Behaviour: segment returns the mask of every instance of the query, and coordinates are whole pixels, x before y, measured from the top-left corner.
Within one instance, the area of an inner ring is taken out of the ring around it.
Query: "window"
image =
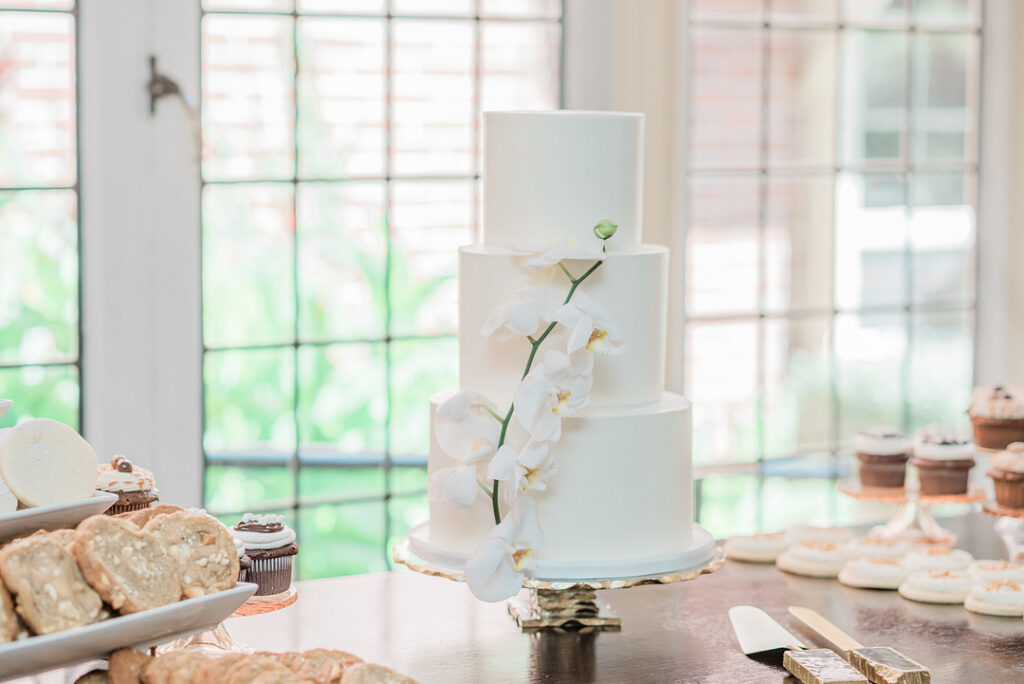
[[[76,19],[74,3],[69,0],[0,1],[0,238],[3,244],[0,250],[0,395],[17,400],[4,423],[32,417],[50,417],[77,427],[80,423],[80,360],[76,76]]]
[[[488,109],[551,109],[560,104],[561,2],[549,0],[451,0],[429,3],[370,0],[206,0],[202,22],[203,230],[203,285],[205,506],[228,521],[249,510],[286,512],[303,546],[298,572],[306,578],[385,569],[391,544],[426,515],[426,462],[429,394],[456,385],[456,249],[473,241],[479,215],[480,113]]]
[[[981,4],[974,0],[887,0],[880,2],[781,0],[692,0],[689,27],[689,135],[684,364],[685,393],[695,401],[694,454],[699,473],[700,518],[718,535],[777,528],[797,518],[825,522],[848,518],[854,507],[840,508],[833,482],[849,466],[846,447],[854,431],[875,424],[897,425],[909,431],[935,421],[964,427],[973,369]]]

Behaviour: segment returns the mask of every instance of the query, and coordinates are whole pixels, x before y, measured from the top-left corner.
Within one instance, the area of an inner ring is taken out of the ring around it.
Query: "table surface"
[[[501,605],[477,602],[463,584],[402,571],[298,583],[298,602],[273,614],[231,619],[226,624],[234,639],[260,650],[302,650],[317,647],[344,649],[417,678],[423,684],[530,682],[653,682],[796,682],[781,668],[742,655],[725,611],[732,605],[751,604],[762,608],[811,646],[828,645],[787,613],[789,604],[813,607],[866,645],[890,645],[930,667],[936,684],[1024,681],[1024,620],[978,616],[958,606],[927,605],[903,600],[896,592],[851,589],[833,580],[802,578],[777,571],[774,566],[729,562],[719,571],[690,582],[598,593],[623,618],[621,632],[522,634]],[[981,558],[1005,558],[1005,549],[993,530],[993,519],[978,513],[942,522],[960,535],[960,545]],[[30,682],[70,682],[87,668],[80,667],[23,681]]]

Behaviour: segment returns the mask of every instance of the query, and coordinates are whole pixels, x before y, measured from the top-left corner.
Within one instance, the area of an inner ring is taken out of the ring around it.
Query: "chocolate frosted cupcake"
[[[1001,506],[1011,508],[1024,508],[1024,442],[1015,442],[1008,445],[1005,450],[993,456],[990,469],[987,474],[993,479],[997,503]]]
[[[124,456],[117,455],[112,458],[109,465],[98,466],[96,489],[116,494],[120,499],[106,511],[106,515],[114,515],[148,508],[159,499],[159,492],[155,485],[155,477],[150,471],[134,465]]]
[[[994,449],[1005,449],[1011,442],[1024,441],[1024,396],[1018,389],[998,385],[990,387],[978,387],[973,390],[972,399],[968,414],[972,423],[976,443],[979,447]]]
[[[912,454],[912,442],[894,427],[878,426],[856,433],[853,439],[853,445],[860,464],[860,480],[862,485],[870,487],[904,487],[906,464]]]
[[[246,513],[231,531],[232,535],[244,545],[245,554],[250,557],[251,562],[246,581],[255,583],[259,586],[255,595],[270,595],[286,592],[291,583],[293,556],[299,552],[295,532],[284,524],[283,515],[258,515]]]
[[[934,425],[922,429],[915,435],[914,456],[911,462],[918,470],[920,482],[920,494],[928,496],[963,494],[967,492],[969,471],[975,464],[976,445],[966,438],[947,428]]]

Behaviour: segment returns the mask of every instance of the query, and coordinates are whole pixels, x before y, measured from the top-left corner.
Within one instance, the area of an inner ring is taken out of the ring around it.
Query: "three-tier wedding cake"
[[[591,579],[642,576],[679,570],[708,562],[715,551],[711,536],[693,522],[691,455],[691,406],[683,396],[664,391],[669,250],[642,242],[643,118],[640,114],[559,111],[485,113],[483,243],[460,249],[460,390],[431,396],[430,519],[410,532],[410,550],[432,563],[464,570],[471,589],[484,600],[499,600],[515,593],[524,575],[548,579]]]

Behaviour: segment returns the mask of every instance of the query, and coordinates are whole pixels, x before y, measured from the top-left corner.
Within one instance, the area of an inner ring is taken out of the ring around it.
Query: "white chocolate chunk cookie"
[[[176,602],[182,597],[181,570],[164,543],[150,533],[139,529],[130,522],[108,516],[100,515],[85,519],[76,530],[72,549],[86,580],[107,603],[124,615]]]
[[[239,573],[239,559],[232,536],[224,525],[209,515],[183,511],[159,516],[147,523],[144,530],[163,542],[174,559],[182,570],[182,584],[184,596],[189,599],[225,590],[235,586]]]
[[[340,684],[417,684],[414,680],[383,666],[369,663],[359,663],[348,669],[342,679]]]
[[[96,592],[88,586],[72,555],[46,535],[38,535],[15,541],[0,549],[0,572],[4,583],[16,598],[16,610],[34,634],[43,635],[97,622],[101,616],[102,602]]]
[[[13,599],[1,581],[0,584],[0,644],[7,643],[14,640],[17,636],[19,629],[18,619],[14,609],[14,604]]]
[[[26,507],[37,507],[93,497],[97,466],[97,459],[92,447],[73,429],[62,423],[47,419],[32,419],[20,423],[0,441],[0,475],[14,494]]]

